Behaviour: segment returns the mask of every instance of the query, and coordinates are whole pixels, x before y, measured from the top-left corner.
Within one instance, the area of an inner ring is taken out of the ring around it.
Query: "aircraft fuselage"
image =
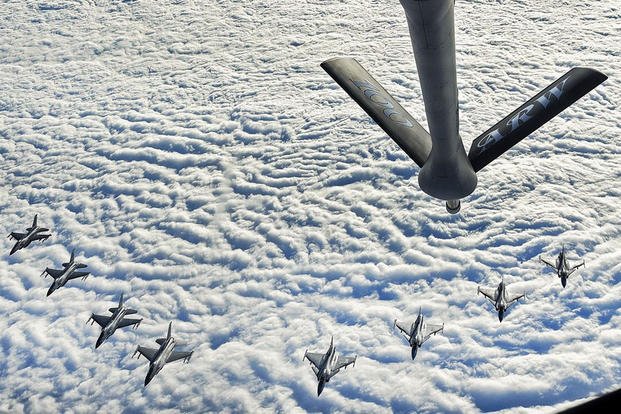
[[[154,358],[150,363],[149,369],[144,384],[145,386],[152,380],[155,375],[161,371],[169,357],[172,353],[176,345],[174,338],[170,337],[161,344]]]
[[[47,296],[51,295],[57,289],[64,286],[67,282],[72,274],[80,265],[79,263],[71,263],[63,272],[58,278],[55,278],[51,286],[48,291]]]
[[[123,305],[119,305],[115,311],[112,315],[108,323],[105,327],[103,327],[100,335],[96,343],[96,348],[100,346],[104,341],[113,335],[117,328],[119,324],[127,314],[127,309]]]
[[[43,228],[38,227],[34,227],[29,230],[25,237],[17,241],[11,251],[10,256],[20,249],[28,247],[32,241],[34,241],[36,235],[43,232],[48,230]]]
[[[328,350],[322,359],[322,363],[318,369],[316,375],[319,382],[318,385],[318,396],[322,392],[326,382],[329,382],[330,378],[335,375],[339,370],[333,371],[333,367],[334,367],[338,358],[335,347],[331,344]]]

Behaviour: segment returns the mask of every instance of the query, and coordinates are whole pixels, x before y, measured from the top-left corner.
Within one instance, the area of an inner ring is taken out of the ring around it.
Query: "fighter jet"
[[[446,210],[454,215],[460,210],[461,200],[473,192],[477,185],[477,173],[494,160],[605,80],[607,76],[593,69],[577,67],[570,70],[521,106],[472,141],[467,155],[459,131],[459,111],[456,69],[454,10],[455,0],[400,0],[406,16],[425,108],[429,133],[353,58],[335,58],[324,61],[321,66],[401,148],[421,169],[418,175],[420,189],[433,197],[446,201]],[[531,84],[538,82],[534,79],[527,81]],[[494,108],[481,108],[488,111]]]
[[[155,342],[160,345],[159,349],[150,348],[139,346],[132,356],[132,358],[139,352],[138,359],[140,358],[140,354],[144,356],[150,361],[149,369],[144,382],[145,387],[164,366],[165,364],[182,359],[184,363],[188,363],[194,351],[186,352],[173,351],[177,344],[175,340],[171,335],[172,321],[171,321],[168,328],[167,338],[158,338]]]
[[[338,355],[333,344],[333,338],[332,336],[329,348],[325,354],[319,353],[310,353],[306,350],[303,359],[308,359],[312,365],[312,368],[319,382],[318,383],[317,395],[319,396],[322,392],[326,383],[342,369],[344,369],[351,364],[355,364],[357,356],[351,357],[343,357]]]
[[[496,289],[490,288],[484,288],[478,287],[478,291],[477,294],[480,293],[484,295],[494,306],[498,314],[499,321],[502,322],[506,310],[512,303],[526,296],[524,294],[513,296],[509,300],[504,280],[501,281]]]
[[[90,272],[81,271],[77,271],[77,269],[88,267],[86,265],[81,263],[75,262],[74,249],[71,254],[69,262],[62,264],[63,268],[62,270],[47,268],[42,272],[41,276],[51,276],[54,280],[47,293],[47,296],[51,295],[56,289],[65,285],[67,281],[81,277],[84,281],[88,276]]]
[[[585,265],[584,260],[580,263],[571,267],[565,252],[565,248],[563,244],[561,252],[558,255],[555,264],[553,264],[549,261],[545,259],[540,256],[540,260],[547,265],[555,269],[557,275],[561,280],[562,287],[566,287],[567,279],[570,275],[574,273],[578,268]]]
[[[409,328],[401,324],[395,319],[394,324],[404,335],[411,347],[411,353],[412,359],[415,359],[418,350],[422,345],[426,341],[430,338],[430,336],[443,331],[444,325],[434,325],[426,323],[422,314],[422,308],[419,308],[419,313],[415,322],[411,324]]]
[[[26,229],[26,233],[15,232],[11,232],[7,238],[17,241],[14,246],[10,251],[10,255],[14,254],[16,251],[29,246],[31,242],[39,240],[44,241],[48,239],[52,234],[41,234],[49,231],[49,229],[40,227],[37,226],[37,214],[35,214],[32,226]]]
[[[113,335],[116,329],[133,325],[133,329],[137,329],[143,319],[137,319],[125,318],[126,315],[138,313],[137,311],[132,309],[126,308],[123,299],[123,294],[121,294],[118,305],[117,307],[108,309],[112,314],[110,317],[102,315],[92,314],[87,323],[91,321],[91,325],[96,321],[102,328],[101,332],[96,342],[95,348],[97,348],[108,338]]]

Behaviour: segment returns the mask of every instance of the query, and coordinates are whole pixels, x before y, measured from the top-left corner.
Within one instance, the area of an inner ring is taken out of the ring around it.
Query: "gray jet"
[[[92,314],[87,323],[91,321],[91,326],[95,321],[101,326],[102,330],[96,342],[95,348],[97,348],[107,339],[114,334],[117,328],[121,328],[133,325],[133,329],[137,329],[143,319],[139,319],[125,318],[126,315],[138,313],[137,311],[132,309],[126,308],[123,299],[123,294],[121,294],[118,305],[117,307],[108,309],[113,314],[110,316]]]
[[[26,233],[15,232],[11,232],[8,237],[9,238],[16,241],[15,246],[10,250],[10,255],[14,254],[16,251],[29,246],[31,242],[39,240],[44,241],[48,239],[52,234],[41,234],[48,232],[50,229],[39,227],[37,225],[37,213],[35,215],[32,226],[26,229]]]
[[[83,271],[77,271],[77,269],[88,267],[86,265],[75,261],[74,250],[73,248],[69,262],[62,264],[63,268],[62,270],[47,268],[42,272],[41,276],[51,276],[54,280],[46,295],[49,296],[60,287],[62,287],[70,280],[78,278],[86,279],[90,273]]]
[[[165,364],[182,359],[184,363],[188,363],[194,351],[186,352],[173,351],[177,344],[175,340],[171,335],[172,321],[171,321],[168,328],[167,338],[158,338],[155,342],[160,345],[159,349],[150,348],[139,346],[132,356],[132,358],[139,352],[138,359],[140,358],[140,354],[144,356],[150,361],[149,369],[144,382],[145,387],[153,378],[163,368]]]
[[[565,248],[563,244],[561,252],[558,255],[555,264],[552,264],[550,261],[546,260],[540,256],[540,260],[548,266],[552,267],[556,271],[557,275],[561,280],[562,287],[566,287],[567,279],[570,275],[574,273],[579,267],[585,266],[584,260],[580,263],[571,267],[565,252]]]
[[[446,201],[446,209],[451,215],[460,211],[461,199],[472,193],[477,185],[477,172],[605,80],[605,75],[593,69],[576,67],[572,69],[478,137],[474,139],[467,155],[459,131],[459,113],[456,71],[454,10],[454,0],[400,0],[406,15],[427,118],[428,132],[353,58],[336,58],[325,61],[320,65],[372,118],[406,153],[421,169],[418,175],[420,189],[433,197]],[[529,84],[535,84],[536,80],[529,80]]]
[[[308,359],[312,365],[312,368],[319,382],[318,383],[317,395],[319,396],[322,392],[326,383],[342,369],[344,369],[351,364],[355,364],[357,356],[351,357],[343,357],[338,355],[333,344],[333,338],[332,336],[329,348],[325,354],[319,353],[310,353],[306,350],[303,359]]]
[[[494,306],[498,314],[499,321],[502,322],[505,312],[510,305],[520,299],[526,296],[525,294],[517,295],[510,298],[508,296],[504,280],[501,281],[496,289],[490,288],[484,288],[478,287],[477,295],[479,293],[484,295]]]
[[[411,347],[411,353],[412,359],[415,359],[418,350],[422,345],[426,341],[433,335],[443,331],[444,324],[440,325],[427,324],[422,313],[422,308],[419,308],[419,313],[415,322],[410,325],[409,328],[401,324],[395,319],[394,324],[403,334]]]

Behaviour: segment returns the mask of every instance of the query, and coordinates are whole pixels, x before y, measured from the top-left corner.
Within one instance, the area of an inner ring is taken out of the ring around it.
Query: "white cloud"
[[[8,256],[12,241],[3,239],[0,272],[0,350],[0,411],[19,412],[210,412],[551,412],[568,402],[618,387],[621,354],[620,275],[619,153],[614,98],[620,94],[612,1],[593,2],[585,14],[583,4],[515,3],[458,2],[455,10],[461,134],[466,144],[572,66],[593,66],[611,79],[479,173],[479,188],[463,202],[461,215],[447,216],[443,204],[419,191],[414,164],[317,65],[333,56],[355,56],[424,125],[425,114],[404,16],[398,2],[160,2],[147,0],[138,2],[18,2],[0,16],[4,53],[0,57],[0,233],[24,230],[37,212],[41,224],[51,228],[54,237]],[[164,335],[169,321],[184,349],[194,349],[191,365],[170,364],[144,389],[147,361],[130,359],[137,345],[155,346],[155,339]],[[332,334],[339,352],[358,355],[356,366],[335,377],[317,399],[314,375],[302,357],[305,350],[324,351]],[[104,314],[122,292],[144,321],[137,331],[122,329],[95,351],[99,327],[84,324],[92,312]],[[444,333],[431,338],[412,362],[407,345],[391,325],[394,319],[413,321],[420,306],[431,323],[445,323]],[[73,247],[92,275],[85,281],[76,279],[46,298],[50,280],[38,278],[42,271],[66,261]],[[476,285],[495,286],[503,276],[512,292],[526,292],[528,298],[512,307],[501,325],[489,303],[476,294]],[[562,288],[557,277],[538,262],[538,255],[554,257],[563,242],[587,263]]]

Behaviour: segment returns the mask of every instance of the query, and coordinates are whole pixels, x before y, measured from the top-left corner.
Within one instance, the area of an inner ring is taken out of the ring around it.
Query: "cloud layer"
[[[572,401],[621,386],[621,211],[619,205],[620,151],[617,142],[621,66],[614,29],[620,16],[616,2],[458,2],[455,7],[461,131],[465,144],[573,66],[590,66],[605,72],[610,79],[479,174],[479,186],[455,217],[418,189],[416,167],[319,67],[321,60],[337,56],[354,56],[423,124],[425,114],[403,11],[397,1],[279,2],[159,1],[25,1],[0,10],[0,161],[0,234],[22,231],[38,212],[40,224],[53,229],[51,239],[8,257],[11,241],[4,239],[0,261],[0,411],[19,412],[323,412],[550,412]],[[146,361],[130,358],[137,345],[153,346],[172,319],[174,337],[195,354],[190,365],[168,365],[145,390]],[[324,352],[331,334],[340,353],[358,355],[356,366],[335,377],[317,399],[315,378],[302,358],[305,349]],[[84,324],[92,312],[103,313],[116,302],[121,291],[144,320],[137,331],[122,329],[95,352],[98,327]],[[426,342],[415,361],[392,325],[393,319],[412,321],[421,306],[431,323],[445,323],[445,331]],[[38,278],[43,269],[64,263],[74,247],[93,275],[85,281],[75,279],[46,299],[50,281]],[[494,286],[503,276],[510,290],[528,294],[499,324],[491,306],[476,294],[477,285]],[[562,242],[587,264],[569,279],[567,289],[537,258],[556,256]]]

